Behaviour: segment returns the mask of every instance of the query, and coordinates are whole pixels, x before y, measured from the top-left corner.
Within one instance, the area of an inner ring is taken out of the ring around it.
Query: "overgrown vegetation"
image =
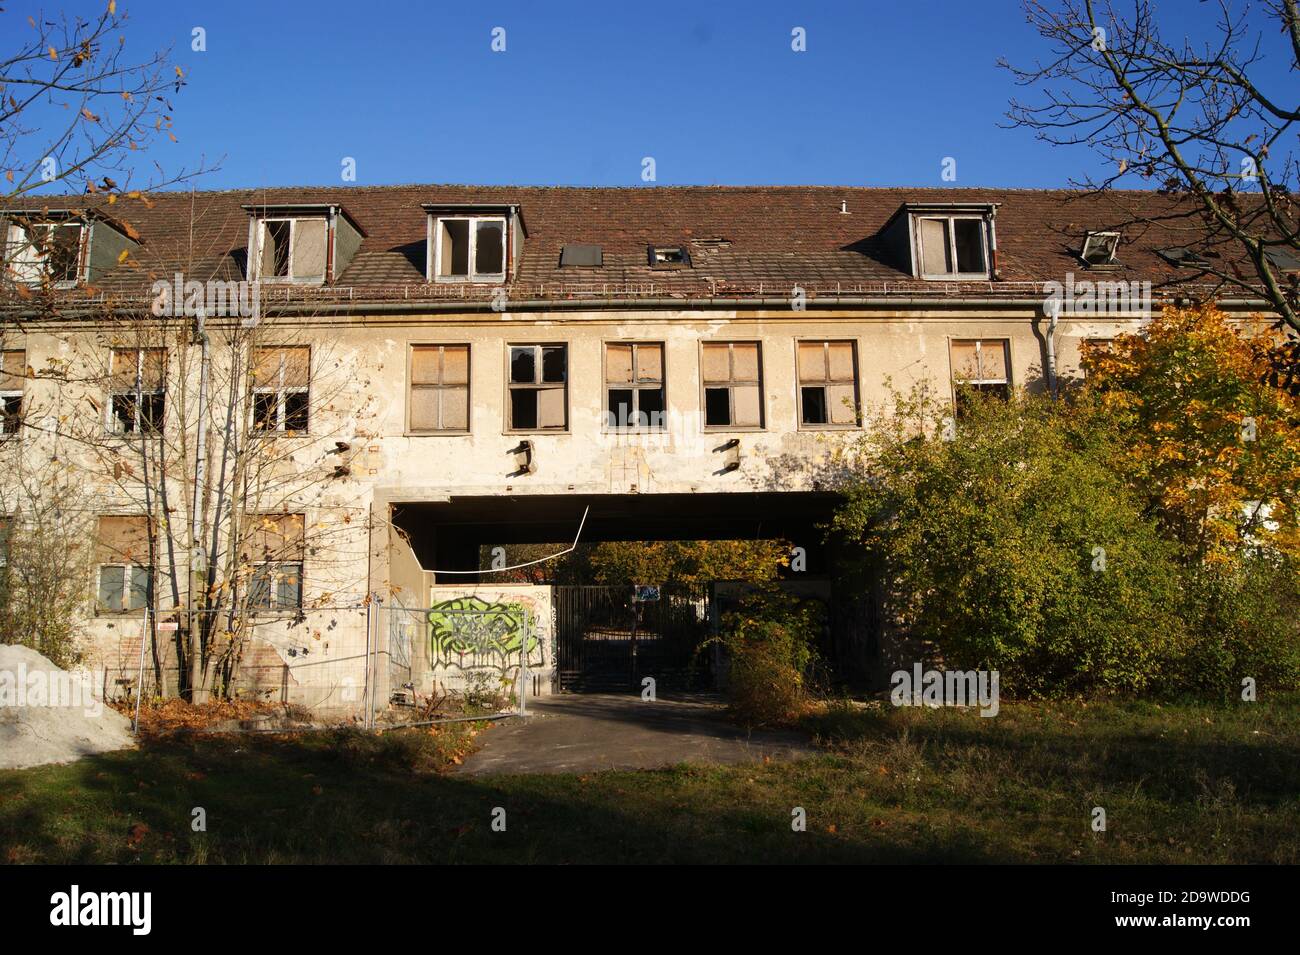
[[[1300,483],[1300,401],[1270,382],[1271,341],[1245,338],[1214,309],[1172,310],[1152,322],[1142,337],[1126,336],[1090,363],[1088,386],[1059,400],[1016,393],[1007,403],[970,393],[956,422],[947,403],[922,386],[903,396],[869,428],[862,471],[834,525],[883,574],[889,636],[948,666],[1001,671],[1003,690],[1022,697],[1117,691],[1228,695],[1241,692],[1244,679],[1272,690],[1300,687],[1300,577],[1296,504]]]
[[[726,691],[732,713],[744,723],[753,726],[788,723],[804,715],[809,704],[817,659],[815,642],[825,623],[825,607],[820,601],[800,598],[775,588],[762,588],[740,598],[736,609],[724,614],[719,634],[711,643],[720,644],[726,652]]]

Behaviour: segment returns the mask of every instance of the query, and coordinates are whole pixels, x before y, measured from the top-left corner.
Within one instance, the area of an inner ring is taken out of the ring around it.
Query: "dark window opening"
[[[829,423],[827,408],[825,387],[802,387],[802,395],[803,423],[820,425]]]
[[[706,402],[706,426],[727,426],[731,425],[730,400],[730,388],[707,388],[705,392]]]
[[[281,220],[266,222],[264,240],[266,247],[263,252],[263,274],[275,277],[287,277],[289,273],[291,234],[292,224],[288,221]]]
[[[21,405],[22,399],[21,395],[5,395],[0,400],[0,434],[9,435],[17,432],[21,422]]]
[[[537,391],[530,389],[513,389],[511,393],[511,426],[516,429],[527,430],[537,429]]]

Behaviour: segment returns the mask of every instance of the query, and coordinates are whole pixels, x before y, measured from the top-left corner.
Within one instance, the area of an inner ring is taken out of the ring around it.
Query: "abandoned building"
[[[248,612],[260,621],[240,659],[241,681],[280,700],[340,707],[463,684],[473,670],[516,673],[523,652],[528,694],[579,686],[595,660],[576,595],[545,586],[480,582],[484,549],[496,548],[510,566],[512,544],[603,540],[784,538],[807,552],[799,585],[830,600],[836,640],[852,663],[870,665],[866,596],[837,578],[823,531],[864,419],[894,391],[925,382],[949,397],[960,382],[994,393],[1054,389],[1080,377],[1084,349],[1140,327],[1152,310],[1199,287],[1189,223],[1157,215],[1178,200],[1152,194],[1086,195],[1047,191],[811,187],[577,188],[405,186],[171,193],[97,206],[88,195],[0,210],[4,252],[1,481],[8,533],[34,512],[32,488],[64,486],[72,495],[58,511],[94,538],[86,558],[85,665],[104,670],[107,685],[133,686],[139,672],[174,669],[192,587],[244,587]],[[489,652],[460,636],[444,617],[519,612]],[[226,548],[212,515],[247,511],[243,544]],[[1245,296],[1220,302],[1245,317],[1265,307]],[[1130,224],[1135,204],[1152,215],[1140,230]],[[187,551],[208,548],[196,579]],[[246,435],[242,456],[230,451],[232,429]],[[663,601],[659,629],[676,611]]]

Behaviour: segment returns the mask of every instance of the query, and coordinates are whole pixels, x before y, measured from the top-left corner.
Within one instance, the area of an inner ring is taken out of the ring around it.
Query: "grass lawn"
[[[463,778],[444,771],[473,742],[467,725],[441,731],[391,731],[377,738],[354,733],[267,736],[184,737],[148,742],[142,750],[92,758],[67,766],[0,772],[0,860],[11,862],[827,862],[1297,863],[1300,857],[1300,699],[1219,706],[1116,703],[1004,704],[997,718],[982,718],[974,711],[876,708],[835,710],[809,721],[823,752],[796,763],[573,775]],[[807,832],[791,831],[792,808],[806,809]],[[1107,832],[1091,832],[1091,810],[1106,810]],[[506,832],[490,828],[494,806],[506,808]],[[191,831],[193,808],[206,810],[207,832]]]

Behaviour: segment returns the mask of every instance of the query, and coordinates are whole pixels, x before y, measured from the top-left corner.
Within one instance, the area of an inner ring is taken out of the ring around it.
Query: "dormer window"
[[[1090,268],[1103,268],[1116,265],[1116,255],[1120,238],[1120,232],[1088,232],[1080,256],[1086,266]]]
[[[650,245],[648,249],[649,266],[657,268],[684,268],[690,266],[690,258],[688,250],[683,246],[660,246]]]
[[[920,278],[928,279],[989,279],[988,235],[984,216],[970,215],[918,215],[915,219],[915,234]]]
[[[268,282],[320,284],[325,281],[327,261],[327,220],[323,217],[304,217],[300,218],[264,218],[255,223],[254,254],[250,256],[250,273],[255,280]]]
[[[73,220],[50,222],[9,222],[5,241],[4,260],[8,277],[21,284],[36,286],[48,281],[59,287],[71,287],[78,282],[82,274],[83,239],[84,229],[82,222]]]
[[[435,280],[441,282],[499,282],[504,280],[506,255],[506,219],[500,216],[472,217],[438,217],[435,229]]]
[[[517,266],[526,232],[520,207],[514,204],[478,203],[429,203],[422,206],[427,215],[426,278],[430,283],[504,284]]]
[[[295,204],[291,205],[246,205],[242,207],[250,216],[248,244],[247,275],[250,280],[271,284],[323,284],[336,282],[346,272],[366,235],[342,206],[327,204]]]

